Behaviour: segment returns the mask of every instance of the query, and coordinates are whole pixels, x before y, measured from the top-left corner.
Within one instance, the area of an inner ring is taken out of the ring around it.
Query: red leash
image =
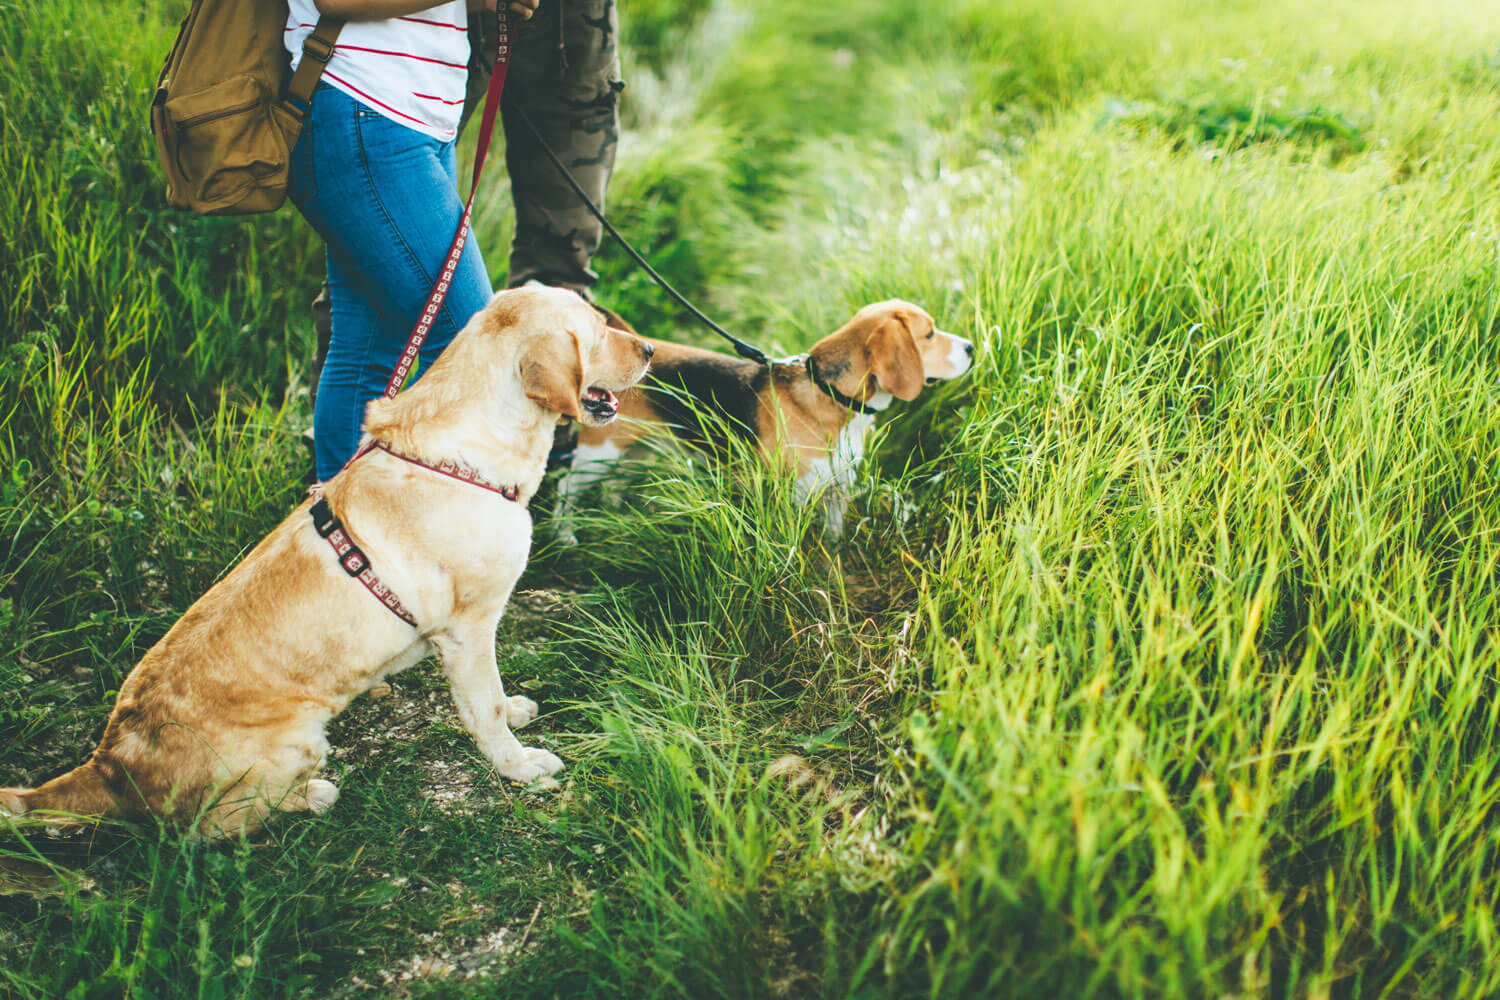
[[[509,10],[498,13],[498,41],[496,58],[486,95],[473,168],[471,188],[457,230],[437,280],[408,339],[383,395],[394,398],[405,382],[449,290],[470,231],[471,213],[494,128],[509,63],[511,26]],[[310,509],[317,533],[328,541],[341,567],[402,621],[418,629],[416,619],[384,582],[377,577],[367,555],[354,542],[347,529],[333,513],[325,498],[315,492],[316,500]],[[494,492],[509,500],[517,501],[519,488],[494,486],[473,470],[452,461],[433,465],[391,450],[385,443],[371,441],[351,458],[345,467],[377,447],[404,461]]]
[[[496,58],[488,88],[477,144],[470,192],[456,233],[439,276],[409,337],[384,393],[385,397],[392,398],[400,391],[411,369],[445,299],[469,234],[471,211],[492,136],[509,63],[512,13],[505,9],[498,16],[498,44]]]

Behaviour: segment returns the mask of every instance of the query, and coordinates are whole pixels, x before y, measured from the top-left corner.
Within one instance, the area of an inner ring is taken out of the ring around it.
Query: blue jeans
[[[457,192],[456,142],[441,142],[387,118],[324,82],[314,92],[308,121],[292,154],[289,196],[326,244],[332,327],[330,343],[318,388],[314,425],[317,477],[323,482],[335,475],[358,447],[366,403],[381,395],[441,269],[462,214],[463,203]],[[477,244],[471,232],[445,301],[422,348],[417,372],[425,371],[472,315],[489,301],[493,291]]]

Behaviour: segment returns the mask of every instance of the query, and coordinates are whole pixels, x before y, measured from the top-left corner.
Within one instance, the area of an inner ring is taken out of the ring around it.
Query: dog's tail
[[[101,818],[123,815],[124,810],[117,794],[113,791],[93,758],[73,770],[34,789],[0,788],[0,814],[19,816],[40,810],[55,811],[73,816]]]

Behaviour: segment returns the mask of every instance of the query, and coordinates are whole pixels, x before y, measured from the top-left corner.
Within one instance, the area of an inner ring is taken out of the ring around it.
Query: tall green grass
[[[799,12],[705,2],[626,5],[627,124],[611,211],[676,280],[750,340],[797,351],[873,298],[911,297],[984,347],[977,370],[889,418],[840,542],[765,468],[664,451],[582,514],[577,552],[540,545],[499,648],[505,681],[551,709],[538,737],[570,761],[561,795],[516,792],[498,785],[446,709],[440,674],[423,667],[335,724],[333,772],[345,794],[330,818],[279,823],[265,846],[202,847],[160,830],[61,847],[32,832],[0,844],[8,868],[53,874],[55,889],[0,896],[0,983],[17,996],[285,996],[364,992],[438,996],[1491,996],[1498,993],[1496,912],[1500,541],[1497,254],[1500,250],[1500,32],[1489,4],[985,3],[953,0],[926,7],[837,3]],[[0,411],[0,782],[33,782],[81,758],[130,662],[295,498],[315,245],[291,213],[242,223],[191,219],[164,210],[144,131],[144,94],[175,10],[44,9],[27,0],[0,21],[6,339]],[[601,296],[649,333],[700,338],[610,249]],[[499,261],[507,194],[498,181],[481,210],[480,233]]]

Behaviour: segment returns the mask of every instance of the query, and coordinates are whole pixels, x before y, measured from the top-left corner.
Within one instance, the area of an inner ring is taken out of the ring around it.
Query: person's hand
[[[517,14],[523,19],[529,19],[535,12],[541,0],[509,0],[508,5],[510,12]],[[498,10],[499,0],[485,0],[484,5],[487,10]]]

